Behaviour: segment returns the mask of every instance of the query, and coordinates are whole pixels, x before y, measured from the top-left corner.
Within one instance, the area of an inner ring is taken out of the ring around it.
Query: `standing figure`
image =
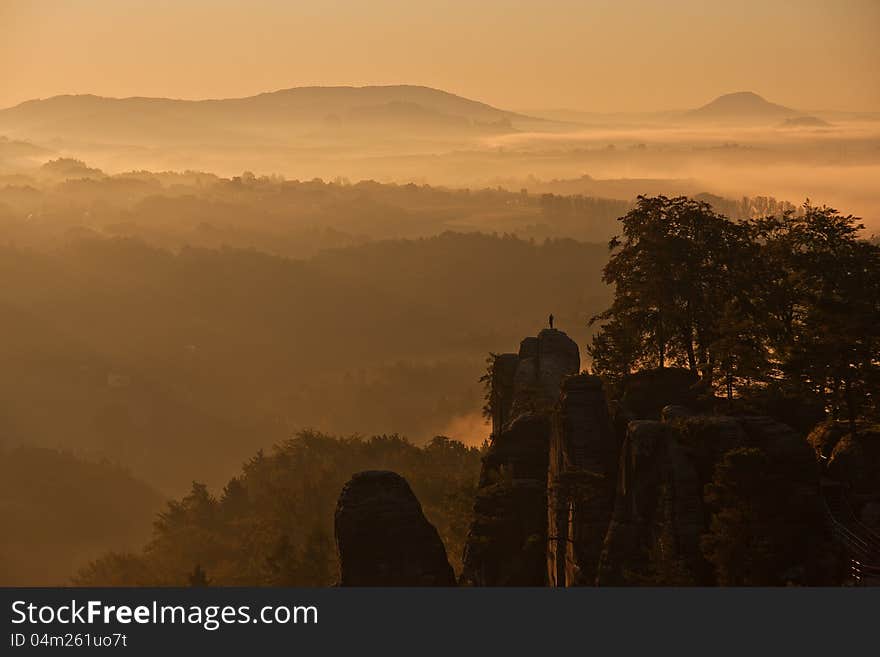
[[[551,313],[549,316],[549,325],[550,329],[553,329],[554,319],[554,315]]]

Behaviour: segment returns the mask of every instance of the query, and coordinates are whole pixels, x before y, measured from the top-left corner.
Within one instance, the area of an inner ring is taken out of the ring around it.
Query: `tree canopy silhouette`
[[[698,373],[704,382],[724,392],[728,398],[755,386],[782,386],[823,399],[835,416],[844,408],[852,428],[859,413],[876,413],[880,350],[880,247],[859,237],[862,226],[855,217],[806,203],[800,212],[788,209],[778,215],[733,221],[715,212],[709,204],[684,197],[658,197],[639,197],[635,207],[620,219],[622,234],[609,242],[611,257],[602,274],[605,281],[616,286],[612,306],[592,319],[603,324],[588,348],[595,371],[617,381],[639,368],[679,365]]]

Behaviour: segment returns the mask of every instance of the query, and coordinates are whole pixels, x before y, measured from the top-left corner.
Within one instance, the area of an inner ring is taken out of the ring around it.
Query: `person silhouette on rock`
[[[549,325],[550,329],[553,329],[554,319],[554,315],[551,313],[549,316]]]

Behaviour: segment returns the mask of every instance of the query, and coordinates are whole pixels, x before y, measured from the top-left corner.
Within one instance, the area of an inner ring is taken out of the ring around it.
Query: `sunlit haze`
[[[639,111],[693,107],[729,91],[750,90],[800,109],[880,110],[880,39],[880,4],[873,0],[837,2],[772,0],[709,3],[699,0],[564,0],[551,3],[517,0],[490,0],[475,3],[458,0],[357,0],[288,2],[277,0],[187,0],[180,2],[140,0],[1,0],[0,13],[0,106],[63,93],[192,98],[226,98],[303,85],[424,84],[510,109],[567,108],[592,111]]]
[[[0,585],[181,586],[853,586],[880,570],[880,0],[0,0],[0,533]],[[538,636],[546,652],[563,650],[552,636],[561,616]]]

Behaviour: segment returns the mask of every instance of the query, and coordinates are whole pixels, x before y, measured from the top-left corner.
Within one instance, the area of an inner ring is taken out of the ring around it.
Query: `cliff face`
[[[463,556],[463,571],[460,582],[464,585],[487,586],[543,586],[546,566],[545,546],[546,536],[546,499],[547,443],[551,422],[546,415],[528,413],[517,418],[493,441],[482,466],[480,485],[476,495],[473,520],[470,526]]]
[[[523,339],[518,354],[504,354],[495,359],[492,375],[493,431],[490,447],[483,461],[472,521],[463,557],[462,584],[481,586],[541,586],[545,584],[547,569],[547,478],[550,436],[552,432],[554,409],[563,379],[578,372],[580,364],[577,345],[560,330],[544,329],[537,337]]]
[[[822,542],[824,531],[817,469],[806,441],[788,427],[766,417],[676,416],[660,421],[630,421],[621,454],[615,509],[606,535],[597,581],[600,585],[679,584],[758,584],[817,583],[823,580],[814,553],[808,548]],[[730,573],[729,550],[751,550],[756,561],[747,576]],[[746,524],[760,536],[746,536]],[[745,463],[745,468],[736,470],[736,463]]]
[[[341,492],[335,514],[335,530],[340,569],[340,586],[455,586],[454,572],[448,562],[445,549],[437,531],[424,516],[421,506],[404,478],[394,472],[380,471],[366,471],[354,475]]]
[[[497,383],[492,447],[486,457],[465,557],[464,583],[476,585],[678,585],[828,583],[814,546],[826,551],[817,469],[807,442],[794,430],[767,417],[731,417],[698,413],[712,402],[692,371],[673,368],[640,372],[630,377],[611,417],[600,379],[584,374],[575,375],[562,333],[524,339],[519,354],[499,356],[493,378]],[[757,555],[743,567],[732,554],[738,550]],[[541,526],[540,507],[546,507],[546,530]],[[546,480],[540,478],[540,468],[546,463]],[[539,562],[545,564],[545,575],[539,574]],[[750,526],[761,535],[749,536]]]
[[[593,584],[603,539],[612,511],[617,471],[618,442],[613,432],[601,381],[597,377],[581,374],[566,379],[563,383],[560,400],[555,413],[551,437],[548,474],[548,527],[547,566],[548,582],[552,587]]]
[[[521,343],[513,379],[511,418],[530,411],[548,413],[552,411],[559,397],[562,381],[569,375],[577,374],[580,368],[579,350],[575,342],[563,332],[555,329],[543,329],[538,336],[524,339]]]
[[[700,406],[698,390],[696,386],[698,378],[695,372],[681,368],[665,368],[640,371],[629,376],[622,391],[618,412],[624,414],[629,419],[644,419],[659,420],[663,409],[670,405],[695,410]]]
[[[598,563],[596,584],[615,585],[643,583],[659,583],[666,579],[669,584],[699,583],[697,572],[700,568],[699,537],[705,527],[701,487],[693,467],[669,426],[657,421],[643,420],[630,422],[623,445],[615,506]]]
[[[876,533],[880,531],[880,425],[861,422],[857,424],[855,434],[851,433],[849,424],[844,422],[825,422],[816,427],[807,438],[823,466],[823,472],[830,479],[845,487],[849,503],[858,520]]]
[[[768,417],[701,414],[712,402],[691,371],[671,368],[634,374],[628,381],[612,416],[600,378],[579,373],[579,356],[576,344],[556,329],[523,340],[518,353],[496,356],[491,374],[492,438],[483,460],[459,583],[472,586],[736,585],[835,584],[837,563],[827,535],[816,460],[809,443],[795,430]],[[404,480],[391,473],[362,473],[345,486],[337,511],[337,537],[345,584],[451,583],[451,573],[442,546]],[[877,458],[859,466],[852,454],[874,454],[874,434],[866,431],[857,445],[827,433],[813,436],[814,449],[831,458],[829,468],[850,478],[855,488],[864,490],[875,469]]]

